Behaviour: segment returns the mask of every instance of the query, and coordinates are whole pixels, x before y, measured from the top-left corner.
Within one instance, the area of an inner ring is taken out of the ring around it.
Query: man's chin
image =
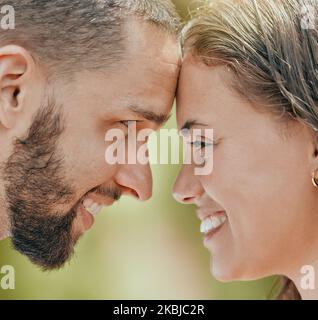
[[[71,258],[73,254],[75,245],[79,238],[79,235],[72,232],[72,228],[74,219],[74,212],[68,214],[64,217],[58,217],[53,216],[42,218],[28,216],[28,219],[21,221],[15,220],[12,230],[12,235],[11,239],[14,247],[17,251],[28,258],[31,262],[39,267],[43,270],[50,270],[59,269],[65,265]]]
[[[60,258],[56,260],[51,260],[49,259],[47,260],[36,258],[27,254],[24,254],[30,261],[33,264],[38,267],[43,271],[56,271],[63,268],[64,267],[69,263],[72,258],[74,254],[74,249],[72,248],[66,253],[64,252],[60,254],[64,258]]]

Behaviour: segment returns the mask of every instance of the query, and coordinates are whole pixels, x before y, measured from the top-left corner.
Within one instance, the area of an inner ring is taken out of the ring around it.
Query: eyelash
[[[119,123],[120,123],[126,127],[128,128],[128,123],[130,122],[134,122],[137,126],[138,124],[144,122],[141,120],[122,120],[124,121],[119,121]]]
[[[196,140],[198,141],[190,142],[190,144],[191,146],[196,147],[202,149],[206,149],[204,148],[209,147],[216,144],[212,143],[214,144],[210,143],[209,143],[202,141]],[[199,145],[201,146],[194,145],[197,143],[201,144]]]
[[[120,121],[120,123],[124,125],[124,126],[128,128],[128,123],[134,121],[132,120],[123,120],[125,121]]]

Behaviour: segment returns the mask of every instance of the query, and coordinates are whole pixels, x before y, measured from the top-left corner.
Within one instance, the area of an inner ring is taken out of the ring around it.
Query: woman
[[[214,276],[220,281],[250,280],[272,275],[284,275],[284,284],[279,297],[286,299],[301,298],[305,299],[318,298],[318,287],[312,284],[314,273],[318,268],[318,68],[318,37],[316,21],[317,0],[214,0],[198,10],[195,16],[183,33],[184,58],[177,98],[177,116],[179,129],[202,129],[191,142],[194,151],[203,157],[204,150],[213,149],[213,157],[205,157],[203,161],[213,161],[212,173],[205,175],[195,175],[194,164],[184,165],[174,186],[174,196],[179,202],[193,204],[198,207],[197,214],[201,221],[201,230],[204,234],[204,244],[213,255],[211,270]],[[213,141],[204,134],[206,128],[214,128]]]

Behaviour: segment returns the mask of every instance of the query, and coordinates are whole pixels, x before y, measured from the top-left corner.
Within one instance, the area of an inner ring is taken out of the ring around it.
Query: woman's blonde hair
[[[280,116],[280,118],[301,121],[307,124],[314,132],[318,131],[318,34],[317,30],[318,18],[318,0],[214,0],[206,1],[196,9],[191,20],[182,33],[182,40],[184,53],[189,52],[202,62],[209,66],[225,65],[233,72],[234,78],[230,85],[247,100],[253,104],[262,105],[264,110],[268,110]],[[288,278],[284,278],[279,298],[299,299],[300,296],[294,284]]]

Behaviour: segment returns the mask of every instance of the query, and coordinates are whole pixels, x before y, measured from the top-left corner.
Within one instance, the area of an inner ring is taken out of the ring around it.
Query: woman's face
[[[207,67],[188,54],[184,59],[177,97],[177,117],[179,130],[188,122],[192,124],[191,129],[203,129],[210,128],[214,130],[213,171],[207,175],[194,175],[195,164],[184,165],[174,186],[174,195],[179,202],[195,204],[198,208],[197,215],[204,222],[201,226],[205,232],[204,244],[213,255],[211,270],[214,276],[221,281],[250,280],[274,274],[289,274],[293,272],[300,272],[301,265],[309,262],[316,255],[318,216],[318,190],[312,185],[311,174],[318,164],[315,152],[315,145],[311,130],[299,122],[281,122],[268,112],[259,112],[265,108],[250,105],[231,89],[228,83],[232,76],[231,72],[225,67]],[[207,231],[216,220],[211,220],[211,216],[217,216],[220,223],[226,218],[225,222],[213,232]],[[209,141],[206,148],[212,148]]]

